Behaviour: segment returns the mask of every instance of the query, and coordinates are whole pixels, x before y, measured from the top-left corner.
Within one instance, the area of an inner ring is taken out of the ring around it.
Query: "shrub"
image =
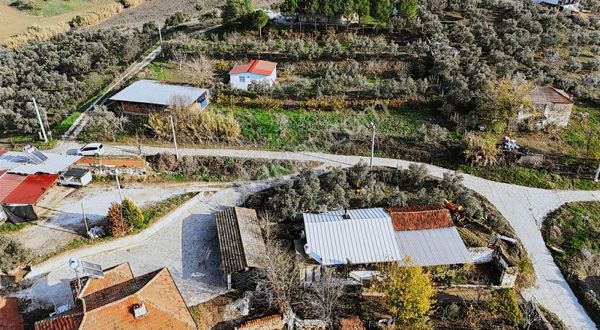
[[[188,16],[181,12],[176,12],[176,13],[169,17],[165,20],[165,26],[168,27],[173,26],[177,26],[187,21],[188,21]]]
[[[415,141],[429,145],[438,145],[448,140],[449,134],[448,130],[436,124],[423,124],[414,132],[413,137]]]
[[[121,206],[117,203],[112,202],[109,208],[107,217],[108,223],[108,231],[111,235],[115,237],[119,237],[125,235],[131,231],[131,226],[123,216]]]
[[[5,236],[0,235],[0,272],[8,272],[22,265],[31,259],[31,250],[24,247],[20,242],[15,239],[11,237]]]
[[[509,321],[511,325],[518,326],[523,320],[523,315],[520,309],[518,304],[516,292],[512,289],[499,289],[492,292],[492,297],[487,301],[485,305],[486,309],[492,313],[502,315]]]
[[[144,3],[145,0],[120,0],[120,1],[123,5],[126,8],[135,7],[143,3]]]
[[[427,167],[423,164],[410,164],[407,170],[403,171],[404,176],[407,183],[408,184],[416,188],[422,187],[429,174]]]
[[[470,165],[486,166],[496,165],[498,161],[497,156],[498,150],[495,139],[491,135],[468,132],[464,137],[465,150],[464,153],[466,160],[472,164]]]
[[[129,199],[123,199],[122,208],[122,212],[123,218],[129,223],[129,227],[133,227],[139,229],[143,227],[144,223],[144,217],[142,212],[140,208],[134,203]]]

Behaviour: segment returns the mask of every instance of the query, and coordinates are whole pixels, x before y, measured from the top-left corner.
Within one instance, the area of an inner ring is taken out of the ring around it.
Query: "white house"
[[[250,63],[237,65],[232,68],[229,73],[230,77],[230,84],[232,88],[247,90],[251,82],[255,81],[260,82],[264,82],[271,86],[272,86],[277,77],[276,67],[278,63],[260,60],[252,60]]]

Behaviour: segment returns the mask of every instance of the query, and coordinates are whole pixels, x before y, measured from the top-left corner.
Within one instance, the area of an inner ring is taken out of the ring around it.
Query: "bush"
[[[181,12],[176,12],[176,13],[169,17],[165,20],[165,26],[168,27],[173,26],[177,26],[187,21],[188,21],[188,16]]]
[[[509,321],[511,325],[516,326],[520,325],[523,320],[523,315],[520,309],[518,304],[516,292],[512,289],[499,289],[492,292],[492,297],[487,301],[485,305],[486,309],[492,313],[502,315]]]
[[[129,199],[125,198],[123,201],[122,206],[122,210],[123,218],[128,222],[129,226],[138,229],[142,228],[144,224],[144,217],[142,212],[140,208]]]
[[[25,248],[20,242],[15,239],[11,237],[5,236],[0,236],[0,272],[7,272],[11,271],[29,261],[32,253],[30,249]]]
[[[423,124],[414,132],[413,137],[416,142],[423,143],[429,145],[438,145],[448,140],[449,134],[448,130],[436,124]]]
[[[464,153],[466,160],[472,164],[470,165],[489,166],[497,164],[498,160],[497,158],[498,150],[495,139],[491,135],[469,132],[464,137],[465,150]]]
[[[135,7],[143,3],[144,3],[145,0],[120,0],[120,1],[123,5],[126,8]]]

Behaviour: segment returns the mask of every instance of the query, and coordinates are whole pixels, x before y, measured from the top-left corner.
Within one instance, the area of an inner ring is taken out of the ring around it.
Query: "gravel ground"
[[[264,182],[255,182],[246,185],[223,189],[208,197],[198,197],[185,204],[176,214],[166,218],[148,230],[154,232],[125,237],[115,241],[79,250],[69,256],[100,264],[104,269],[123,262],[129,262],[136,276],[164,267],[168,267],[187,304],[192,306],[210,299],[227,291],[225,283],[219,269],[219,250],[215,222],[215,212],[225,207],[239,204],[248,194],[266,187]],[[46,263],[35,267],[31,274],[35,280],[31,288],[18,292],[17,296],[34,298],[32,308],[47,306],[53,302],[60,305],[73,302],[68,282],[74,278],[74,274],[67,264],[68,256],[62,256],[53,259]]]
[[[38,254],[43,255],[48,253],[76,238],[80,237],[86,231],[82,220],[81,206],[82,202],[90,225],[98,224],[104,219],[111,203],[121,201],[116,184],[112,185],[105,183],[100,184],[92,184],[77,190],[54,206],[47,216],[47,220],[38,221],[24,229],[11,235]],[[205,192],[217,190],[214,184],[150,184],[134,183],[136,184],[123,184],[122,194],[124,198],[129,198],[141,207],[167,199],[171,197],[189,192],[201,191]]]

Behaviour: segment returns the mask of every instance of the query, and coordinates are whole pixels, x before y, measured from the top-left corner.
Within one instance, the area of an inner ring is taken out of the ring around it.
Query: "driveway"
[[[544,218],[549,212],[559,207],[566,202],[590,200],[600,200],[600,191],[554,191],[531,188],[495,182],[469,175],[464,175],[464,185],[488,198],[509,221],[519,237],[533,262],[537,278],[536,286],[523,291],[524,298],[531,300],[535,300],[559,316],[570,329],[596,329],[595,325],[586,313],[561,274],[544,242],[539,229]],[[273,159],[284,159],[302,161],[319,161],[331,166],[350,166],[362,160],[369,162],[367,157],[349,156],[307,152],[283,152],[252,150],[214,149],[180,149],[180,155],[222,156]],[[137,147],[128,146],[108,145],[106,154],[137,154]],[[374,165],[396,167],[406,167],[412,162],[383,158],[375,158]],[[161,152],[172,152],[171,148],[143,146],[142,152],[150,154]],[[430,174],[439,177],[449,170],[427,164]],[[64,152],[75,147],[73,143],[63,143],[56,148],[54,152]],[[131,260],[136,258],[135,253],[126,253]]]

